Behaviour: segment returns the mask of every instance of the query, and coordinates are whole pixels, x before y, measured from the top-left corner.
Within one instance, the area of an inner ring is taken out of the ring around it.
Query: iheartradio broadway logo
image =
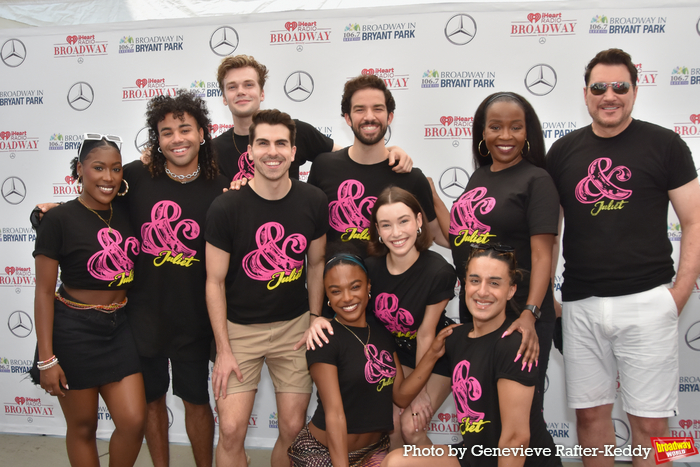
[[[527,15],[527,19],[532,23],[538,22],[541,18],[543,16],[539,13],[531,13]]]
[[[691,420],[680,420],[679,422],[679,426],[684,429],[688,429],[693,426],[693,421]]]
[[[135,83],[137,86],[137,87],[141,88],[145,87],[148,83],[148,80],[146,79],[137,79]]]
[[[451,420],[455,420],[455,422],[457,418],[456,414],[444,413],[439,413],[437,418],[442,422],[445,423],[449,422]]]
[[[444,126],[448,126],[453,123],[454,120],[452,116],[442,116],[440,119],[440,123]]]
[[[0,132],[0,139],[6,140],[10,138],[11,134],[11,132],[7,131],[4,131]],[[692,118],[691,119],[692,121]]]
[[[293,31],[297,28],[298,24],[297,22],[286,22],[285,25],[285,29],[286,29],[291,32],[292,31]]]
[[[78,37],[77,35],[73,35],[71,36],[67,36],[66,39],[67,42],[72,45],[76,43],[77,43]]]

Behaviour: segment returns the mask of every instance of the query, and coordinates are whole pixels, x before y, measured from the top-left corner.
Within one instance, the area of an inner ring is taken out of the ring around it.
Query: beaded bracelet
[[[45,361],[38,361],[37,364],[37,368],[41,371],[46,370],[58,364],[58,360],[56,356],[54,354],[51,358]]]

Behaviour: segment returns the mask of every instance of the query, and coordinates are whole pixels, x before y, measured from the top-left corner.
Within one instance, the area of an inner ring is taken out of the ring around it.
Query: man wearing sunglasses
[[[631,115],[637,95],[637,70],[628,54],[618,48],[599,52],[586,68],[584,95],[592,124],[567,135],[554,143],[548,154],[547,167],[558,189],[566,225],[563,237],[564,282],[562,287],[564,350],[568,405],[576,409],[578,438],[584,448],[598,448],[616,443],[611,414],[617,391],[616,377],[619,371],[620,397],[632,430],[631,446],[651,447],[650,437],[669,436],[667,417],[678,415],[678,316],[688,299],[700,271],[700,185],[689,148],[676,133],[653,124],[634,119]],[[667,217],[669,200],[682,226],[681,254],[675,281],[671,244],[667,236]],[[585,466],[613,466],[614,458],[601,455],[583,458]],[[633,457],[633,465],[654,465],[653,456]]]

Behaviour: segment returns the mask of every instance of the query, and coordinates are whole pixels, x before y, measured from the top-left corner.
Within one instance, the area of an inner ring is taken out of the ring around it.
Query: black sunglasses
[[[596,96],[604,94],[608,88],[611,88],[615,94],[622,95],[626,94],[629,90],[631,85],[627,82],[612,82],[608,83],[602,82],[598,82],[596,83],[592,83],[589,87],[591,93]]]

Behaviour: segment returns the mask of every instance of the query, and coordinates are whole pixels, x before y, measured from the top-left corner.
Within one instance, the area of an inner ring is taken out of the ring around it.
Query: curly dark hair
[[[341,101],[341,116],[349,115],[351,110],[351,100],[353,95],[357,92],[364,89],[376,89],[383,92],[385,97],[385,104],[389,114],[393,113],[396,106],[395,101],[391,93],[387,88],[385,82],[380,78],[374,75],[361,75],[346,82],[344,86],[344,92]]]
[[[183,120],[185,112],[196,120],[199,129],[203,129],[204,143],[199,149],[199,161],[202,172],[207,180],[212,180],[218,176],[219,172],[214,148],[211,142],[210,124],[209,113],[205,101],[194,92],[180,89],[175,97],[163,95],[155,97],[148,102],[146,114],[149,137],[148,146],[150,153],[150,160],[147,166],[153,178],[164,173],[165,157],[160,151],[158,125],[167,115],[172,113],[174,117]]]
[[[482,155],[479,148],[485,128],[487,110],[493,103],[504,101],[514,102],[522,108],[525,114],[525,121],[527,140],[529,143],[529,150],[525,146],[524,151],[523,158],[535,166],[545,168],[545,146],[541,123],[533,107],[525,98],[518,94],[511,92],[501,92],[492,94],[483,100],[477,109],[474,116],[472,132],[473,138],[472,149],[475,168],[492,164],[493,161],[490,155]]]

